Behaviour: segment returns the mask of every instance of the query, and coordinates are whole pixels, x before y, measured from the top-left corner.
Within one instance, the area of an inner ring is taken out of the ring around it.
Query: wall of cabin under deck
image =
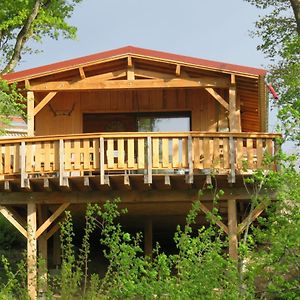
[[[155,89],[157,90],[119,91],[102,91],[80,92],[60,92],[51,100],[49,104],[38,113],[35,118],[35,135],[71,134],[76,133],[81,133],[83,129],[82,125],[83,113],[110,113],[143,112],[172,112],[176,111],[185,112],[191,112],[191,130],[198,131],[228,131],[228,120],[226,111],[218,102],[203,89],[171,89],[167,90]],[[46,94],[36,93],[35,98],[39,102]],[[225,91],[217,90],[226,100],[227,96]]]

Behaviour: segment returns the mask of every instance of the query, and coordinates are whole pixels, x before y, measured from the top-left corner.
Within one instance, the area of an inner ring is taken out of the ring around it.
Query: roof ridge
[[[128,45],[123,47],[78,57],[52,63],[7,74],[3,75],[2,78],[11,81],[40,74],[43,75],[48,72],[51,72],[65,68],[94,62],[111,57],[129,54],[134,54],[143,56],[159,58],[159,59],[175,61],[195,65],[201,66],[217,70],[245,73],[256,75],[265,75],[266,71],[264,69],[217,61],[181,55],[162,51],[147,49]]]

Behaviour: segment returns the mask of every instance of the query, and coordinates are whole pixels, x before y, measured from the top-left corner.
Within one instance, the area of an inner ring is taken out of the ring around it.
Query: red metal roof
[[[146,49],[130,46],[120,48],[103,52],[68,60],[20,71],[3,75],[3,79],[11,81],[33,76],[44,75],[48,73],[52,73],[61,69],[70,68],[94,62],[116,56],[124,55],[128,54],[146,56],[170,61],[174,61],[189,64],[225,71],[234,72],[245,73],[253,75],[265,75],[266,71],[263,69],[255,68],[244,66],[209,60],[185,56],[164,52]]]

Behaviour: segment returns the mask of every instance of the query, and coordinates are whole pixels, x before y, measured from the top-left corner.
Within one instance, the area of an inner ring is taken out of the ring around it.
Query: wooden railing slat
[[[173,138],[172,141],[172,164],[173,168],[178,168],[179,166],[179,139],[177,138]]]
[[[183,168],[187,168],[188,166],[188,147],[187,138],[182,138],[182,163],[181,167]]]
[[[112,139],[108,139],[107,142],[107,165],[108,169],[113,169],[114,167],[114,140]]]
[[[128,139],[127,144],[128,142],[128,168],[134,168],[135,157],[134,148],[134,139]]]
[[[145,167],[145,139],[143,138],[139,138],[138,141],[138,168],[140,169],[144,169]]]
[[[169,166],[169,140],[167,138],[163,138],[162,141],[162,164],[163,168],[168,168]]]
[[[246,140],[247,156],[247,165],[248,169],[253,169],[254,166],[253,161],[254,156],[253,151],[253,139],[248,139]]]
[[[257,163],[257,167],[258,169],[261,168],[263,160],[263,143],[262,139],[257,139],[256,142],[256,149]]]
[[[158,168],[159,166],[159,139],[157,138],[152,138],[152,162],[153,168]]]

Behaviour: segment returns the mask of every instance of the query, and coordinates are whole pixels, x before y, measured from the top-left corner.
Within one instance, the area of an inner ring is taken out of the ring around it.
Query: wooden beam
[[[27,135],[30,136],[34,136],[34,92],[32,91],[28,91],[27,94]]]
[[[55,96],[58,93],[56,92],[49,92],[41,101],[34,109],[34,116],[36,116],[38,112],[44,108]]]
[[[30,201],[27,205],[27,222],[28,226],[27,231],[28,238],[27,239],[27,278],[28,294],[30,299],[33,300],[37,299],[37,248],[36,229],[37,227],[36,204]]]
[[[238,236],[237,221],[237,217],[236,200],[234,199],[230,199],[227,201],[228,205],[228,227],[229,247],[229,256],[232,260],[237,261],[238,259]]]
[[[144,202],[142,201],[159,203],[164,202],[178,202],[183,200],[187,202],[196,200],[198,195],[198,188],[193,188],[186,190],[162,190],[164,191],[157,190],[153,193],[136,190],[127,191],[107,190],[100,193],[98,191],[84,192],[78,191],[66,193],[54,192],[22,193],[22,198],[20,192],[0,193],[0,202],[2,205],[21,204],[25,204],[29,201],[33,200],[38,203],[57,204],[68,202],[73,203],[102,202],[108,199],[112,199],[120,197],[125,203],[138,202]],[[220,196],[221,200],[226,200],[229,198],[243,200],[249,200],[249,195],[244,187],[228,188],[222,188],[224,195]],[[210,190],[201,197],[201,200],[206,201],[211,201],[212,196]],[[180,176],[177,175],[173,178],[180,178],[183,182],[185,175]],[[266,191],[266,193],[262,195],[269,195],[274,196],[271,191]]]
[[[43,234],[48,227],[61,215],[70,204],[71,203],[63,203],[63,204],[59,206],[57,210],[39,227],[36,232],[36,239],[38,239],[41,234]]]
[[[0,213],[16,228],[26,239],[27,237],[27,232],[26,230],[17,219],[9,209],[3,206],[0,206]]]
[[[86,77],[83,67],[79,67],[79,71],[81,79],[85,79]]]
[[[219,220],[216,216],[212,215],[212,219],[227,235],[228,233],[228,228],[223,222]],[[211,212],[201,201],[200,205],[200,209],[206,214],[211,214]]]
[[[228,111],[229,109],[229,104],[225,101],[223,97],[216,92],[213,88],[205,88],[206,91],[213,97]]]
[[[207,77],[202,77],[200,78],[193,78],[189,79],[183,78],[175,78],[168,80],[160,79],[138,80],[134,80],[92,81],[85,81],[89,78],[76,82],[63,81],[57,82],[50,82],[37,84],[31,86],[31,91],[69,91],[92,90],[103,90],[126,89],[140,89],[163,88],[201,88],[214,87],[225,88],[229,86],[229,82],[225,79],[221,78]]]
[[[255,220],[257,219],[270,203],[270,201],[264,201],[266,202],[262,202],[259,204],[257,206],[238,226],[238,234],[240,235],[246,228],[249,225]]]

